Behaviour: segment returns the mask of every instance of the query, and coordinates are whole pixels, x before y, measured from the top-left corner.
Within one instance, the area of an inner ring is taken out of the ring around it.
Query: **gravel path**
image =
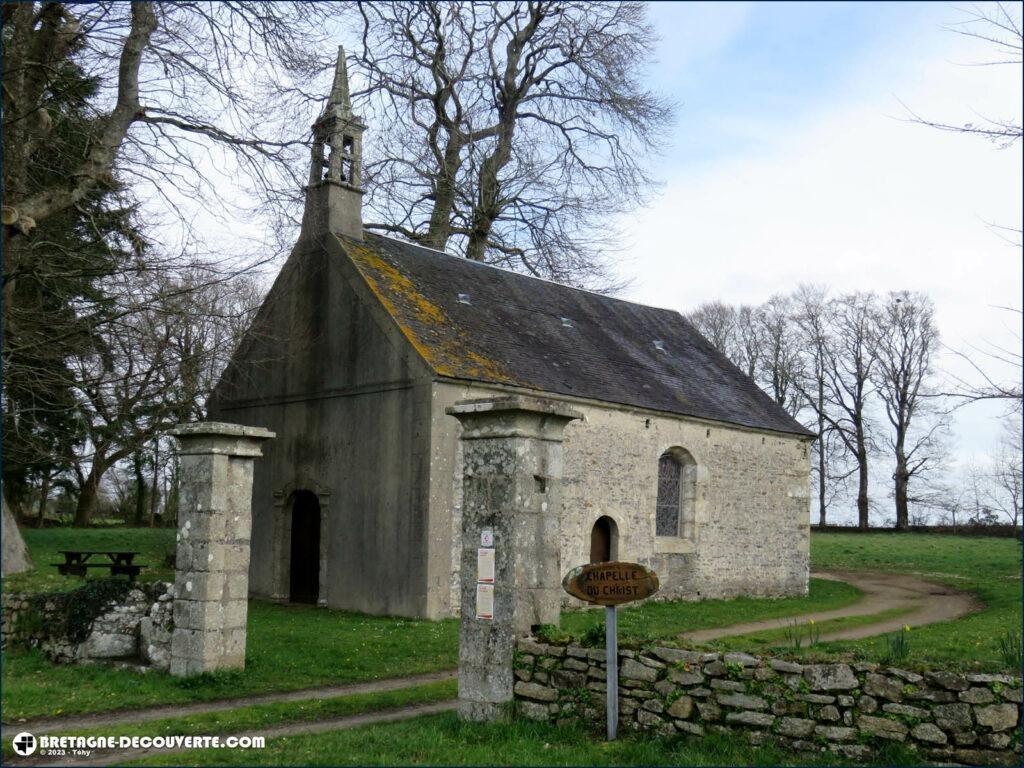
[[[681,635],[682,639],[697,642],[705,642],[722,637],[783,628],[794,622],[804,624],[811,619],[818,623],[842,617],[873,615],[897,608],[906,608],[908,613],[875,623],[822,634],[820,640],[859,639],[897,630],[905,624],[914,627],[937,622],[952,620],[983,608],[973,596],[941,584],[899,573],[830,571],[813,573],[815,577],[843,581],[861,590],[865,595],[860,601],[844,608],[692,632]]]

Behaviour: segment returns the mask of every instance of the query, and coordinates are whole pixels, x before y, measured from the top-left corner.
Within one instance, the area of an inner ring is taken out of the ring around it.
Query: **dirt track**
[[[982,607],[972,595],[951,588],[944,585],[898,573],[829,571],[813,573],[815,577],[843,581],[861,590],[865,595],[860,601],[844,608],[693,632],[682,635],[684,639],[696,642],[704,642],[722,637],[787,627],[794,621],[799,624],[812,620],[820,622],[843,617],[873,615],[897,608],[906,608],[908,613],[873,624],[822,634],[820,640],[859,639],[897,630],[905,624],[914,627],[937,622],[948,621],[978,610]]]

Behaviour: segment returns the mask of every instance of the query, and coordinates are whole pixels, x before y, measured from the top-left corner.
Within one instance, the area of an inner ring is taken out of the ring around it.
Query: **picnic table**
[[[58,570],[61,575],[69,575],[86,576],[89,568],[102,568],[109,569],[112,575],[126,575],[130,581],[134,581],[139,572],[146,566],[134,563],[134,557],[140,552],[121,550],[59,550],[66,560],[62,563],[52,563]],[[93,556],[106,557],[105,561],[90,561]]]

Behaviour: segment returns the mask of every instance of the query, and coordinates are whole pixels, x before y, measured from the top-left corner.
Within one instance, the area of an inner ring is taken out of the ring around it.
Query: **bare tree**
[[[826,371],[831,352],[828,319],[827,287],[801,284],[793,298],[793,319],[798,330],[797,353],[802,359],[794,385],[814,414],[814,427],[816,432],[814,473],[818,491],[819,525],[825,526],[830,494],[830,469],[834,462],[832,458],[834,438],[828,412],[830,404],[826,397]]]
[[[1021,19],[1019,3],[998,3],[977,5],[965,11],[965,19],[949,28],[952,32],[988,43],[992,50],[992,58],[980,63],[985,66],[1011,65],[1020,66],[1024,61],[1024,26]],[[992,142],[999,148],[1008,148],[1020,140],[1024,134],[1019,114],[1009,117],[994,117],[978,116],[975,121],[960,123],[949,123],[926,119],[911,112],[913,122],[937,129],[976,136]]]
[[[803,399],[797,384],[802,374],[800,348],[801,341],[793,315],[793,301],[789,296],[775,295],[757,309],[755,317],[758,325],[762,352],[761,356],[760,377],[764,387],[777,403],[794,416],[803,406]]]
[[[896,464],[893,473],[896,522],[896,528],[904,531],[909,525],[908,488],[911,478],[925,471],[936,458],[936,440],[943,426],[942,420],[929,413],[927,403],[933,358],[939,343],[939,334],[933,319],[934,312],[931,300],[922,294],[901,291],[890,293],[875,313],[871,321],[869,342],[874,360],[873,380],[891,426],[890,444]]]
[[[865,530],[869,527],[870,509],[869,480],[869,459],[872,445],[870,423],[868,417],[868,404],[875,391],[871,380],[875,363],[870,341],[872,322],[876,309],[876,297],[869,293],[852,293],[833,299],[828,306],[829,316],[827,322],[830,332],[830,341],[824,348],[823,370],[827,404],[823,410],[832,430],[854,462],[857,479],[857,500],[858,526]]]
[[[145,483],[141,458],[148,445],[173,425],[202,417],[205,401],[254,312],[256,295],[245,280],[240,287],[229,281],[211,282],[203,266],[196,266],[176,277],[144,281],[133,275],[125,276],[127,284],[119,294],[136,303],[119,322],[98,328],[74,361],[75,389],[79,418],[87,440],[71,460],[79,491],[75,523],[87,526],[96,507],[101,481],[109,468],[132,456],[140,519],[144,516]]]
[[[736,317],[737,309],[718,300],[701,304],[686,314],[687,319],[714,347],[735,362],[736,358],[736,342],[737,322]]]
[[[736,312],[736,346],[733,361],[739,367],[752,379],[756,379],[757,373],[760,369],[763,355],[762,344],[762,329],[758,317],[758,308],[748,305],[740,305]]]
[[[261,92],[245,84],[253,79],[287,81],[280,69],[308,57],[308,48],[326,39],[323,8],[315,3],[199,3],[105,2],[79,4],[3,3],[4,32],[4,242],[26,235],[42,221],[84,199],[92,191],[108,183],[117,170],[149,184],[152,193],[170,201],[169,212],[183,199],[169,196],[171,188],[191,194],[203,189],[212,194],[211,171],[202,161],[213,146],[230,153],[240,171],[249,173],[256,191],[271,192],[273,171],[288,174],[298,190],[305,169],[291,176],[287,150],[302,148],[303,139],[266,138],[271,87]],[[78,159],[76,171],[60,182],[32,189],[31,172],[37,153],[46,149],[54,127],[48,109],[64,63],[74,59],[102,88],[87,96],[93,115],[89,147]],[[5,264],[5,277],[17,271],[18,264]]]
[[[1006,401],[1013,410],[1020,411],[1024,402],[1020,375],[1024,362],[1020,349],[1020,337],[1018,332],[1015,347],[988,345],[954,353],[968,364],[979,379],[970,381],[954,376],[954,389],[946,393],[961,405],[984,400]],[[987,43],[992,54],[989,59],[975,64],[982,66],[1010,66],[1019,68],[1024,61],[1024,27],[1021,16],[1021,4],[997,2],[972,6],[965,10],[963,20],[949,27],[952,32]],[[1009,148],[1021,140],[1024,130],[1019,109],[1019,99],[1014,96],[1014,114],[1007,116],[978,116],[970,122],[954,123],[924,118],[909,110],[913,122],[935,129],[979,137],[991,142],[1000,149]],[[1019,251],[1024,245],[1021,227],[1017,226],[990,225],[995,232]],[[1000,366],[1009,365],[1019,373],[1011,380],[993,375],[989,370],[990,365]],[[1013,322],[1020,327],[1021,309],[1008,308],[1016,317]]]
[[[516,0],[512,2],[456,3],[360,3],[363,29],[359,69],[368,79],[369,106],[384,134],[370,148],[365,169],[370,185],[369,206],[378,219],[367,227],[394,233],[437,249],[451,248],[471,259],[489,261],[566,282],[607,284],[605,252],[614,234],[609,218],[641,202],[652,187],[646,164],[671,116],[669,105],[642,85],[640,66],[651,56],[655,37],[639,2],[555,2]]]
[[[298,128],[293,114],[276,109],[274,96],[311,47],[330,36],[321,21],[335,6],[298,3],[4,3],[3,12],[3,353],[5,450],[5,497],[10,493],[10,464],[20,463],[20,475],[41,482],[41,510],[50,485],[67,470],[72,444],[82,448],[82,409],[92,403],[81,388],[107,363],[96,345],[100,338],[112,349],[127,349],[136,330],[129,314],[153,309],[180,293],[170,280],[166,297],[146,290],[149,305],[120,294],[119,276],[130,273],[154,286],[161,277],[171,277],[201,255],[189,219],[198,206],[213,212],[231,203],[218,195],[219,168],[243,177],[265,207],[295,205],[305,170],[306,124]],[[218,251],[204,255],[206,278],[212,285],[254,265],[251,257],[236,265]],[[185,244],[180,250],[153,246],[174,238],[153,236],[154,227],[176,222]],[[100,469],[108,457],[87,439],[83,482],[91,473],[90,456],[98,457]],[[277,255],[262,248],[257,264]],[[105,378],[128,376],[114,367]]]
[[[1011,411],[1020,414],[1024,403],[1024,392],[1021,375],[1024,370],[1024,355],[1021,351],[1020,325],[1023,316],[1021,310],[1005,308],[1015,319],[1016,328],[1013,332],[1017,346],[1011,347],[987,343],[973,345],[967,350],[950,350],[954,356],[965,362],[975,376],[970,378],[946,372],[952,381],[951,389],[942,393],[952,399],[956,408],[980,401],[999,401],[1005,403]],[[1017,372],[1013,379],[996,376],[991,371],[993,366],[1009,368]]]
[[[992,460],[983,496],[993,510],[1004,516],[1009,523],[1015,527],[1019,526],[1022,518],[1022,502],[1024,502],[1024,483],[1022,463],[1024,459],[1024,445],[1022,445],[1022,427],[1020,415],[1005,422],[998,450]]]

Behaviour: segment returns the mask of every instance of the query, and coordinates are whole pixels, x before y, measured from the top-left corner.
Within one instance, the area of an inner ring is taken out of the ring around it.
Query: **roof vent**
[[[563,316],[561,319],[561,323],[563,327],[571,328],[574,327],[571,319]]]
[[[458,293],[457,298],[458,302],[462,304],[470,305],[471,303],[469,294],[463,293]]]
[[[666,348],[664,342],[660,340],[654,340],[653,345],[655,349],[661,352],[665,352]]]

